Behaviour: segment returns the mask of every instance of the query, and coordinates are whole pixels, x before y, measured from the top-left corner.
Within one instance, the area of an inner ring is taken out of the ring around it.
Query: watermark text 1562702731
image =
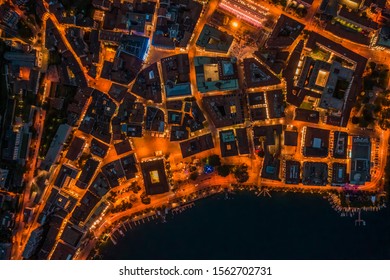
[[[271,271],[271,267],[248,267],[235,266],[231,267],[213,267],[213,275],[250,275],[254,276],[255,275],[272,275]]]

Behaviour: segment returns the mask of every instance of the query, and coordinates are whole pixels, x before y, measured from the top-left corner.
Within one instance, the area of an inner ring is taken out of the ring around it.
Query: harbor
[[[253,190],[240,192],[230,191],[222,191],[216,195],[161,211],[157,214],[119,223],[111,236],[115,241],[106,242],[101,248],[100,253],[103,259],[209,259],[262,259],[300,259],[311,258],[315,259],[362,258],[390,258],[390,252],[382,248],[385,241],[390,238],[390,228],[389,209],[384,206],[359,211],[352,209],[333,209],[330,196],[296,193],[270,192],[271,197]],[[368,246],[376,250],[374,255],[357,254],[362,248]],[[342,247],[335,256],[334,246]],[[221,234],[225,235],[223,240],[219,238]],[[372,238],[379,234],[381,238]],[[178,235],[181,241],[177,243]]]

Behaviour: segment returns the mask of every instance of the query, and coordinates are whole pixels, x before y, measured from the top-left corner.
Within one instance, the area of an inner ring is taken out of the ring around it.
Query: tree
[[[198,172],[194,171],[196,172],[193,172],[190,174],[189,179],[193,180],[194,182],[198,177],[199,176]]]
[[[360,118],[359,126],[362,127],[367,127],[369,124],[365,118]]]
[[[137,194],[141,189],[141,187],[136,183],[138,182],[133,182],[130,187],[130,190],[135,194]]]
[[[22,20],[18,22],[17,25],[18,34],[25,40],[31,40],[34,35],[31,29],[24,20]]]
[[[306,8],[298,8],[296,11],[298,15],[298,16],[302,17],[305,17],[307,15],[307,11]]]
[[[359,117],[353,116],[351,120],[353,124],[358,124],[360,120]]]
[[[214,167],[222,165],[221,164],[220,157],[217,155],[212,155],[207,158],[206,159],[206,163],[209,164],[209,165]]]
[[[236,179],[239,183],[243,183],[247,181],[249,179],[249,175],[247,169],[248,171],[248,166],[245,164],[240,164],[242,165],[235,166],[233,169],[233,173]]]
[[[223,177],[227,177],[230,173],[230,166],[228,165],[220,165],[222,166],[218,166],[217,169],[218,175],[219,175]]]
[[[144,192],[140,195],[141,201],[143,204],[150,204],[151,202],[150,196],[149,198],[146,193],[147,192]]]
[[[372,61],[370,62],[369,63],[369,67],[372,69],[370,70],[374,70],[376,67],[376,63]]]
[[[257,155],[260,157],[264,157],[265,155],[264,149],[263,151],[262,149],[258,151]]]
[[[197,170],[197,167],[192,165],[191,165],[189,169],[190,172],[193,172]]]
[[[374,117],[373,116],[371,107],[366,106],[363,110],[362,115],[363,113],[363,117],[366,122],[371,123],[374,121]]]
[[[382,111],[382,107],[380,99],[378,102],[375,102],[374,107],[373,109],[374,113],[378,113]]]
[[[152,203],[151,202],[151,201],[150,197],[143,197],[141,200],[142,203],[147,205],[148,204]]]
[[[359,110],[361,107],[362,102],[362,98],[365,94],[363,91],[356,99],[356,100],[354,104],[354,108],[357,110]]]

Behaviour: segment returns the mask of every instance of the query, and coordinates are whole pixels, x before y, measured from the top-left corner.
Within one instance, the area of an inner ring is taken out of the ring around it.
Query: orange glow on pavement
[[[231,23],[233,28],[238,28],[239,24],[237,21],[234,21]]]

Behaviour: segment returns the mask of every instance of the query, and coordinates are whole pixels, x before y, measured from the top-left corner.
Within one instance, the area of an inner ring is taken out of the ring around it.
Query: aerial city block
[[[107,242],[115,244],[137,225],[154,221],[164,222],[169,214],[183,212],[196,201],[220,193],[225,194],[249,191],[258,196],[271,196],[273,192],[320,194],[340,216],[354,215],[355,226],[364,226],[363,212],[378,211],[386,206],[389,169],[387,164],[390,120],[389,61],[390,47],[390,5],[384,0],[82,0],[0,0],[0,252],[0,259],[39,259],[43,260],[92,259],[99,255],[99,248]]]

